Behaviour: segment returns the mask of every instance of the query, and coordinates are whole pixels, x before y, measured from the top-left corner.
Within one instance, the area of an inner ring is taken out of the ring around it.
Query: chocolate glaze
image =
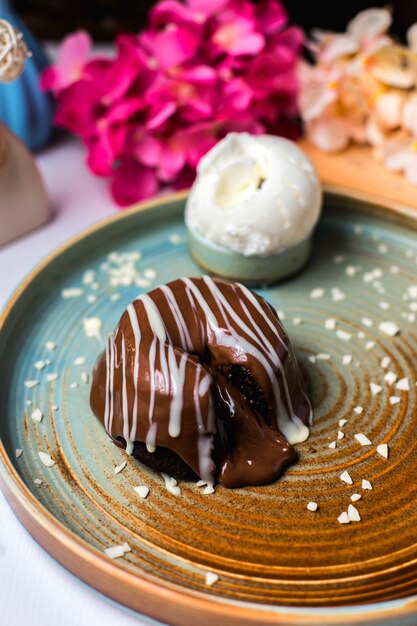
[[[308,437],[306,425],[311,419],[311,407],[305,391],[305,381],[299,368],[288,338],[273,308],[263,299],[240,284],[207,277],[179,279],[137,298],[124,312],[116,329],[109,337],[105,352],[100,355],[94,371],[90,399],[92,409],[116,443],[150,466],[173,475],[191,478],[198,476],[208,482],[218,482],[227,487],[267,484],[279,476],[284,466],[295,459],[294,443]]]

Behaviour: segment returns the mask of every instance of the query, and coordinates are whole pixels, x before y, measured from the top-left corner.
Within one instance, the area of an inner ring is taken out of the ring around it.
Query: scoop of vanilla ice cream
[[[309,236],[319,217],[322,199],[321,185],[311,162],[304,152],[292,141],[279,137],[267,135],[254,136],[247,133],[230,133],[214,146],[199,162],[196,179],[192,187],[186,204],[185,219],[187,226],[216,244],[246,256],[258,255],[265,256],[297,244]]]

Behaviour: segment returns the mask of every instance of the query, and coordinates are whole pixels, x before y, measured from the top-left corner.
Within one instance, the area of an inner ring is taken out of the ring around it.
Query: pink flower
[[[54,65],[46,69],[41,78],[41,87],[45,90],[50,90],[56,93],[73,83],[81,78],[84,66],[90,53],[91,45],[91,37],[84,31],[79,31],[64,38],[59,50],[57,61]]]
[[[89,40],[79,34],[64,43],[56,66],[48,69],[43,78],[45,87],[55,90],[58,104],[55,123],[79,135],[87,148],[87,164],[95,174],[112,178],[111,191],[117,203],[124,206],[153,194],[164,184],[180,187],[192,181],[198,160],[228,131],[275,132],[294,136],[297,126],[293,119],[298,115],[297,96],[299,85],[296,70],[303,43],[303,32],[296,27],[287,27],[287,15],[279,0],[262,0],[256,6],[249,0],[162,0],[150,10],[148,27],[137,35],[119,35],[116,40],[116,56],[112,59],[87,59]]]

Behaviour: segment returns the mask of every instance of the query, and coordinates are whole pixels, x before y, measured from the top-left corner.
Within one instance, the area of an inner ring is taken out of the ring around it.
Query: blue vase
[[[8,21],[16,28],[21,31],[28,48],[33,55],[27,60],[22,74],[13,82],[6,84],[0,84],[0,121],[4,122],[31,150],[38,150],[46,145],[51,135],[53,114],[53,101],[51,95],[40,90],[39,84],[40,74],[50,64],[42,48],[22,21],[14,11],[9,0],[0,0],[0,17]]]

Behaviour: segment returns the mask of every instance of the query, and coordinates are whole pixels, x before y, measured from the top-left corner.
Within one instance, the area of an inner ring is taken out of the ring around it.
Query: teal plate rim
[[[417,616],[417,594],[400,599],[363,605],[317,608],[262,605],[217,597],[188,589],[148,574],[139,575],[127,570],[118,561],[110,560],[101,552],[70,531],[45,508],[28,488],[13,465],[0,439],[0,486],[11,508],[36,541],[55,559],[73,574],[101,593],[123,605],[153,618],[169,622],[174,614],[176,624],[189,624],[198,622],[201,626],[213,623],[212,619],[221,619],[223,624],[289,624],[294,625],[329,624],[411,624],[411,620]],[[115,222],[128,219],[135,213],[147,211],[168,202],[179,202],[186,198],[187,192],[180,192],[136,205],[128,210],[105,219],[78,234],[50,254],[28,274],[12,295],[0,315],[0,334],[8,316],[13,315],[14,308],[34,278],[57,257],[73,247],[77,243]],[[340,206],[346,206],[350,203],[365,203],[370,213],[383,214],[386,219],[417,227],[417,212],[402,205],[382,202],[379,198],[361,194],[356,194],[339,187],[325,187],[325,194]],[[132,601],[132,593],[137,595]]]

